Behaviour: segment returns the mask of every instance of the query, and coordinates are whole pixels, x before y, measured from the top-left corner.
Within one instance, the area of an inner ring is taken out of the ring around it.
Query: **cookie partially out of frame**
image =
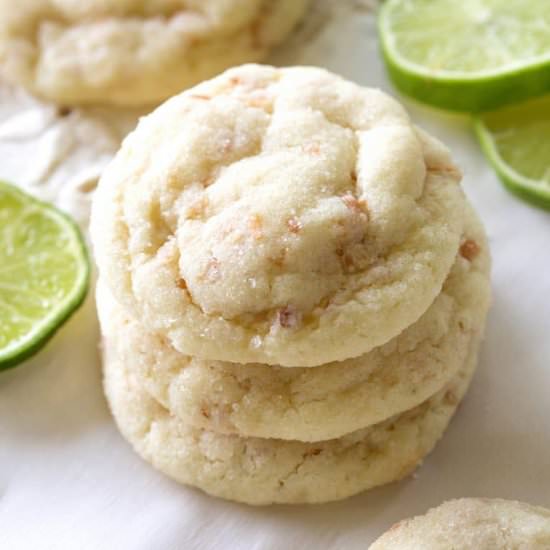
[[[535,550],[550,550],[550,510],[516,501],[496,499],[464,498],[446,502],[439,506],[430,510],[424,515],[401,521],[394,526],[371,546],[370,550]]]
[[[179,352],[202,359],[308,367],[359,356],[392,339],[421,316],[438,295],[456,257],[463,230],[464,204],[459,173],[443,145],[414,127],[400,105],[384,93],[359,86],[318,68],[279,68],[251,65],[235,68],[172,99],[143,119],[103,175],[93,202],[91,232],[101,277],[122,307],[148,330],[162,333]]]
[[[318,503],[341,499],[371,488],[403,478],[414,470],[440,439],[464,394],[475,369],[479,338],[474,337],[471,343],[469,355],[462,369],[448,385],[421,405],[374,426],[347,435],[342,438],[313,443],[272,439],[246,438],[233,435],[221,435],[211,431],[193,428],[175,416],[148,392],[139,371],[109,356],[109,349],[104,350],[104,377],[105,391],[111,410],[121,432],[139,454],[156,468],[179,482],[197,487],[214,496],[255,505],[275,503]]]
[[[8,79],[25,87],[38,96],[62,104],[111,103],[123,105],[157,103],[234,65],[260,60],[278,43],[286,37],[305,12],[308,0],[18,0],[0,0],[0,72]]]

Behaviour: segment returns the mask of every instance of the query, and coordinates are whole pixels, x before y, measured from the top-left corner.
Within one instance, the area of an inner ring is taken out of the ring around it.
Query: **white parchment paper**
[[[414,476],[401,482],[337,503],[314,506],[252,508],[215,499],[172,482],[141,461],[119,435],[109,415],[102,393],[97,347],[97,328],[91,295],[84,306],[37,357],[11,371],[0,373],[0,546],[1,550],[38,549],[202,550],[225,549],[363,549],[394,522],[453,497],[472,496],[515,498],[550,507],[550,214],[531,208],[505,192],[481,155],[466,117],[444,114],[403,99],[415,121],[447,142],[465,173],[464,187],[486,224],[492,246],[494,300],[479,369],[469,393],[443,440]],[[105,109],[67,110],[45,105],[5,85],[0,85],[0,178],[10,180],[69,211],[86,227],[90,194],[103,167],[116,150],[123,135],[135,124],[140,112],[111,112]],[[304,27],[270,60],[277,64],[310,64],[323,66],[365,85],[379,87],[395,94],[384,72],[377,48],[374,19],[369,2],[319,0]]]

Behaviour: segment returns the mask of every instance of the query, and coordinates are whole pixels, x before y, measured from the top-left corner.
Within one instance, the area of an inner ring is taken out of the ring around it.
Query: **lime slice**
[[[517,195],[534,204],[550,209],[550,96],[547,96],[487,113],[474,118],[474,126],[482,148],[485,154],[506,186]]]
[[[381,47],[391,78],[401,91],[421,101],[448,109],[474,112],[493,109],[511,103],[546,93],[550,88],[550,4],[545,0],[386,0],[381,7],[378,21]]]
[[[89,281],[89,260],[80,231],[69,218],[53,207],[31,197],[11,185],[0,182],[0,370],[14,366],[38,351],[79,306],[85,297]]]

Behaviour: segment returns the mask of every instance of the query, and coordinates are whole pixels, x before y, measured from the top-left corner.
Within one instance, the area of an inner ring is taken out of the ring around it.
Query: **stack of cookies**
[[[489,300],[489,255],[484,231],[459,186],[460,175],[444,145],[413,125],[401,106],[381,91],[361,87],[320,69],[248,65],[232,69],[171,99],[139,123],[105,173],[93,203],[92,234],[100,273],[97,300],[103,338],[105,394],[121,431],[141,456],[172,478],[221,497],[253,504],[315,502],[339,499],[403,477],[413,471],[439,440],[468,386],[475,368]]]

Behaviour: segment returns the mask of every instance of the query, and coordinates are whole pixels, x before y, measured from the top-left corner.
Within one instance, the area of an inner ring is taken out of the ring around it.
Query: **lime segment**
[[[398,88],[417,99],[443,108],[465,111],[479,111],[492,109],[544,93],[550,89],[550,4],[537,0],[385,0],[379,12],[379,31],[382,50],[390,75]]]
[[[550,209],[550,95],[540,98],[480,115],[474,119],[475,129],[484,152],[503,182],[511,191],[532,203]]]
[[[79,229],[68,217],[53,207],[35,199],[11,185],[0,182],[0,370],[14,366],[38,351],[84,300],[88,286],[90,269],[87,252]]]

